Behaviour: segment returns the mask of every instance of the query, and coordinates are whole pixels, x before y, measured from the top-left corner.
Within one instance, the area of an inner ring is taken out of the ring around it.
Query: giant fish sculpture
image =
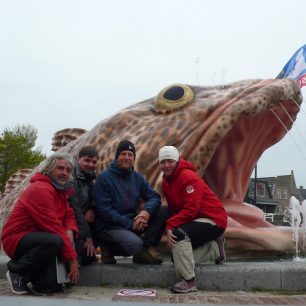
[[[158,150],[165,145],[175,145],[184,158],[194,163],[199,174],[223,202],[229,216],[228,225],[225,235],[227,239],[227,252],[237,256],[256,256],[256,254],[275,254],[292,253],[294,248],[291,232],[282,230],[265,221],[263,212],[254,206],[243,202],[251,174],[257,161],[265,150],[279,141],[292,126],[302,103],[302,98],[299,87],[294,80],[288,78],[275,80],[245,80],[224,85],[207,87],[176,84],[167,87],[154,97],[126,108],[115,115],[100,122],[91,130],[83,134],[61,149],[76,155],[83,145],[94,145],[99,152],[98,171],[105,169],[113,159],[118,142],[123,139],[129,139],[136,144],[136,156],[135,169],[144,174],[151,184],[160,192],[161,172],[158,166]],[[22,182],[1,200],[0,204],[2,208],[2,224],[18,195],[28,183],[28,179]]]

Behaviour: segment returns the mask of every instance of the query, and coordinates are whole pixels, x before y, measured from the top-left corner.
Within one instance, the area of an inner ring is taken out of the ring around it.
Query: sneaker
[[[7,271],[6,276],[9,283],[11,287],[12,292],[16,294],[20,294],[20,295],[29,293],[29,289],[27,285],[22,276],[18,275],[19,274],[12,273],[9,271]]]
[[[170,288],[170,291],[174,293],[186,293],[193,292],[197,291],[197,288],[195,279],[188,280],[182,279],[180,281],[175,284],[175,285]]]
[[[102,248],[101,246],[101,262],[104,264],[116,264],[116,259],[114,257],[107,248],[103,246]]]
[[[162,264],[163,260],[159,258],[152,256],[150,252],[149,252],[147,248],[144,248],[141,252],[133,256],[133,262],[136,264],[145,264],[158,265]]]
[[[32,287],[30,288],[29,289],[31,294],[35,295],[36,296],[49,296],[53,294],[49,294],[38,290]]]
[[[40,284],[35,283],[35,284],[32,283],[29,287],[29,292],[33,294],[33,295],[42,296],[50,296],[57,293],[63,293],[64,291],[63,284],[54,284],[50,286],[50,284],[49,283],[48,287],[41,287]]]
[[[225,240],[224,236],[222,236],[217,239],[216,240],[218,246],[219,252],[219,258],[218,256],[215,260],[215,264],[222,264],[226,261],[225,246]]]

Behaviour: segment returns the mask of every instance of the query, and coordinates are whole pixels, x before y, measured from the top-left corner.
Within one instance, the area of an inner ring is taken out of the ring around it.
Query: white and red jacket
[[[208,186],[197,174],[195,168],[192,163],[180,158],[174,171],[169,177],[163,176],[162,187],[164,194],[166,198],[171,215],[167,222],[166,229],[172,229],[180,226],[184,224],[195,220],[199,218],[208,218],[221,228],[225,229],[227,225],[227,214],[222,203]]]

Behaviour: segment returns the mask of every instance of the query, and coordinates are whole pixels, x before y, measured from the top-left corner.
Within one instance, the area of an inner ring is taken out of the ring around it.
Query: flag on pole
[[[279,79],[284,78],[288,78],[286,77],[292,78],[298,82],[300,88],[301,88],[306,85],[306,44],[299,49],[298,49],[292,57],[287,63],[279,74],[276,78]]]

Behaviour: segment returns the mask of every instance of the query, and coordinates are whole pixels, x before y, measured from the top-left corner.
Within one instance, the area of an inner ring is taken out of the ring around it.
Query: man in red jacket
[[[181,158],[177,149],[172,146],[163,146],[159,152],[159,157],[160,167],[164,174],[162,184],[162,189],[167,201],[171,216],[167,221],[166,228],[167,232],[168,244],[172,250],[172,254],[176,272],[181,279],[170,290],[177,293],[185,293],[197,290],[195,278],[195,263],[201,262],[213,248],[213,244],[208,242],[216,240],[224,233],[227,225],[227,214],[222,203],[204,181],[197,175],[193,164]],[[217,253],[212,252],[213,256]],[[222,263],[218,261],[215,263]]]
[[[31,292],[26,283],[32,282],[32,292],[41,294],[48,293],[52,293],[61,290],[61,284],[57,284],[56,269],[56,257],[63,259],[69,266],[69,276],[72,283],[76,283],[79,277],[79,267],[76,253],[73,246],[73,240],[78,230],[76,221],[73,210],[68,203],[68,198],[72,190],[71,175],[74,163],[73,159],[68,153],[62,152],[57,152],[48,158],[40,165],[38,170],[30,180],[30,184],[18,199],[12,212],[3,228],[1,239],[4,251],[12,259],[7,263],[8,271],[6,275],[11,287],[12,291],[17,294],[25,294]]]

